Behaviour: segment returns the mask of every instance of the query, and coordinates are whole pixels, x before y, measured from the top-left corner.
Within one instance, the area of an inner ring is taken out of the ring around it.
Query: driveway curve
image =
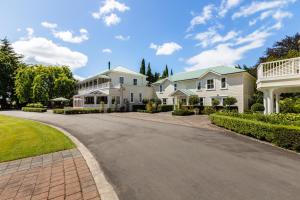
[[[122,116],[103,114],[71,115],[56,115],[49,113],[26,113],[18,111],[7,111],[0,114],[11,115],[45,122],[65,129],[76,137],[92,152],[104,171],[107,178],[112,184],[121,200],[236,200],[251,200],[255,199],[264,200],[280,200],[285,199],[298,200],[300,195],[300,155],[267,145],[257,142],[248,138],[239,136],[220,129],[211,129],[206,126],[193,127],[140,119],[129,118]]]

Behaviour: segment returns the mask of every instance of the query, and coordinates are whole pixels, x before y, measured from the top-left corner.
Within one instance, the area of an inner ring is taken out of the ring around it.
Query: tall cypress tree
[[[151,85],[154,81],[154,77],[152,73],[150,62],[148,64],[146,76],[147,76],[148,85]]]
[[[167,64],[165,69],[166,77],[169,77],[168,67]]]
[[[145,60],[143,57],[141,64],[140,71],[141,74],[145,75],[146,73]]]
[[[173,76],[173,70],[171,68],[171,76]]]

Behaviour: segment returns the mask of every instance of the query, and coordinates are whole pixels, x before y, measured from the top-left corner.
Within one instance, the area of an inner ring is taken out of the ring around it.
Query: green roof
[[[187,96],[198,95],[192,91],[188,89],[179,89],[170,94],[170,96],[177,96],[175,94],[179,92],[181,92]]]
[[[163,82],[167,79],[173,82],[184,80],[192,79],[196,79],[208,72],[214,72],[219,74],[222,75],[234,73],[245,72],[245,70],[240,69],[232,67],[220,66],[216,67],[214,67],[197,70],[193,71],[185,72],[178,73],[174,75],[167,78],[161,79],[154,83],[155,84],[159,84]]]

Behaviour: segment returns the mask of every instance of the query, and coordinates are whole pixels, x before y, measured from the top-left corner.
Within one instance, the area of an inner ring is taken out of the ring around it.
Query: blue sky
[[[12,43],[17,52],[22,53],[26,62],[31,63],[56,64],[65,64],[70,66],[75,75],[86,77],[107,69],[107,62],[111,60],[112,66],[122,65],[138,72],[141,59],[145,58],[147,62],[151,62],[152,70],[161,72],[166,63],[175,72],[191,70],[220,65],[230,65],[241,64],[254,65],[259,57],[263,54],[266,48],[271,46],[274,42],[288,35],[294,35],[300,28],[300,3],[296,0],[251,1],[247,0],[223,0],[207,1],[191,0],[187,1],[179,0],[45,0],[28,0],[24,1],[10,0],[1,3],[0,12],[0,38],[7,37]]]

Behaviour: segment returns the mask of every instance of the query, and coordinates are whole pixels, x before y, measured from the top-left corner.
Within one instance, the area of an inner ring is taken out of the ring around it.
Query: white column
[[[111,103],[112,97],[111,96],[107,96],[107,102],[108,100],[107,104],[107,108],[111,108]]]
[[[96,108],[97,102],[97,96],[94,96],[94,104]]]
[[[189,105],[189,96],[187,96],[186,101],[187,99],[186,105]]]
[[[268,91],[263,91],[263,102],[265,110],[264,108],[264,114],[268,114],[268,101],[267,103],[268,95]]]
[[[276,93],[276,113],[279,113],[280,111],[279,101],[280,99],[280,93]]]
[[[274,98],[273,89],[270,89],[268,95],[268,114],[270,114],[274,112]]]

